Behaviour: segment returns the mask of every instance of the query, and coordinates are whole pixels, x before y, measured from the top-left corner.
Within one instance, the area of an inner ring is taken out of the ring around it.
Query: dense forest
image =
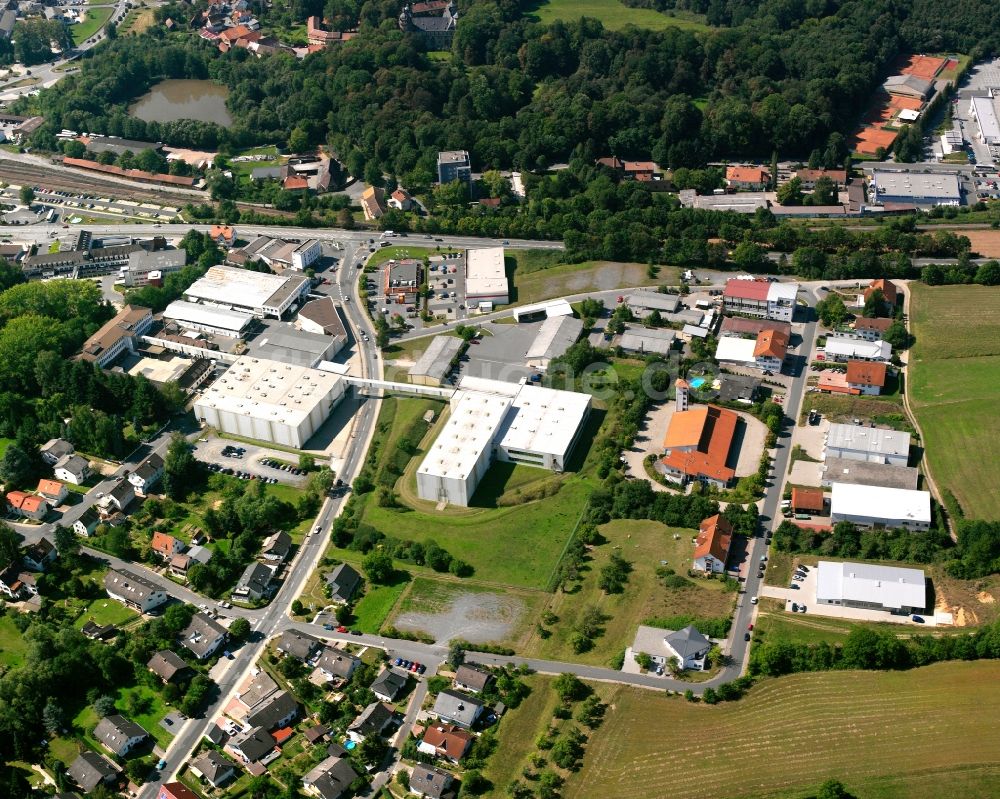
[[[34,143],[55,145],[52,134],[64,127],[200,147],[235,146],[267,141],[326,144],[360,177],[369,163],[413,188],[433,181],[435,153],[440,149],[469,148],[476,167],[538,169],[577,154],[587,159],[611,152],[625,158],[651,158],[669,167],[696,166],[716,157],[769,157],[773,151],[800,157],[827,150],[831,135],[850,128],[894,59],[902,52],[953,50],[981,55],[1000,44],[1000,7],[966,0],[951,4],[944,16],[938,3],[895,0],[813,0],[797,4],[779,0],[694,0],[690,7],[729,27],[703,32],[684,29],[607,31],[596,20],[540,25],[514,1],[479,0],[464,8],[450,60],[431,59],[415,37],[398,32],[395,21],[399,3],[370,0],[358,8],[362,34],[348,43],[299,60],[282,53],[259,60],[240,48],[223,55],[190,34],[169,34],[159,26],[143,36],[120,37],[84,57],[81,72],[35,98],[21,100],[49,118]],[[213,78],[230,87],[229,108],[237,120],[229,131],[198,120],[148,123],[127,116],[127,105],[160,78]],[[191,9],[169,5],[158,10],[158,17],[188,18]],[[315,13],[320,4],[297,1],[289,14]],[[332,3],[334,17],[350,16],[352,5]]]

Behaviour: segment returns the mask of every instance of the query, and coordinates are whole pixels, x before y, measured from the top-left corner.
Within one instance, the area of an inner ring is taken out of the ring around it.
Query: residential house
[[[105,640],[113,637],[117,635],[118,629],[115,624],[100,625],[92,620],[88,620],[81,629],[81,633],[90,640]]]
[[[885,386],[888,366],[883,362],[871,362],[850,360],[847,365],[846,376],[847,384],[852,393],[863,395],[880,395],[881,391]]]
[[[720,515],[720,513],[703,520],[700,524],[693,559],[693,568],[704,573],[724,573],[728,558],[734,532],[731,523]]]
[[[270,675],[264,670],[259,670],[250,682],[238,688],[236,697],[247,713],[260,706],[270,697],[278,691],[278,685]]]
[[[119,757],[123,757],[148,738],[148,733],[139,725],[118,714],[103,717],[93,732],[93,737],[113,754]]]
[[[845,188],[847,183],[847,174],[845,170],[841,169],[809,169],[805,168],[797,170],[796,175],[800,180],[802,188],[807,191],[812,191],[815,187],[816,181],[822,178],[827,178],[833,183],[834,187],[838,191]]]
[[[69,494],[68,490],[64,484],[56,480],[46,479],[42,478],[39,482],[36,488],[36,493],[54,507],[60,505],[65,501]]]
[[[102,511],[106,515],[110,515],[116,512],[124,513],[125,511],[134,500],[136,495],[132,485],[126,478],[120,478],[115,484],[98,503]]]
[[[262,546],[261,555],[265,560],[276,563],[280,563],[287,559],[291,549],[292,544],[292,540],[289,534],[283,531],[278,531],[265,539]]]
[[[373,702],[364,709],[348,727],[348,737],[359,744],[369,736],[381,736],[394,719],[394,713],[391,707],[381,702]]]
[[[384,190],[378,187],[370,186],[362,192],[360,202],[366,221],[374,221],[379,219],[385,214],[386,208],[384,198]]]
[[[391,668],[385,668],[371,684],[370,688],[377,698],[384,702],[394,702],[399,695],[405,690],[408,679],[405,674],[395,671]]]
[[[468,751],[475,738],[472,734],[453,724],[436,723],[427,727],[421,740],[418,745],[418,751],[423,753],[442,758],[457,764]]]
[[[737,336],[751,336],[755,338],[762,332],[766,330],[777,330],[790,337],[791,331],[791,326],[788,322],[759,318],[731,317],[724,317],[720,329],[720,335]]]
[[[856,336],[863,339],[871,341],[880,341],[894,321],[893,319],[885,318],[877,318],[857,317],[853,324],[853,331]]]
[[[204,660],[212,656],[226,640],[226,629],[202,611],[194,614],[187,628],[181,633],[180,642],[200,660]]]
[[[247,724],[272,731],[286,726],[298,715],[298,706],[294,696],[287,691],[281,690],[274,693],[248,713],[245,720]]]
[[[147,668],[165,683],[172,682],[189,668],[187,663],[173,651],[164,649],[155,653],[147,663]]]
[[[876,291],[881,291],[887,307],[893,310],[899,301],[899,293],[897,287],[889,280],[882,278],[872,280],[863,293],[863,298],[866,303]]]
[[[6,498],[8,511],[19,516],[39,521],[45,518],[49,510],[48,504],[44,498],[21,491],[9,491]]]
[[[253,601],[259,600],[269,593],[273,572],[271,568],[258,562],[253,562],[247,566],[232,593],[233,597]]]
[[[303,787],[306,793],[321,799],[338,799],[350,791],[351,786],[359,775],[354,769],[349,759],[339,755],[332,755],[319,763],[303,777]]]
[[[328,647],[323,648],[315,664],[328,680],[339,679],[349,679],[361,662],[359,658],[336,647]]]
[[[228,751],[247,765],[258,762],[276,750],[276,740],[268,731],[258,727],[249,729],[233,738],[228,743],[226,749]]]
[[[191,556],[182,553],[171,556],[168,562],[168,568],[171,574],[178,577],[186,579],[188,570],[192,562]]]
[[[64,457],[75,453],[74,445],[64,439],[58,438],[47,441],[40,449],[39,452],[42,459],[48,466],[53,466]]]
[[[445,771],[418,763],[412,769],[409,780],[409,792],[430,799],[443,799],[449,790],[453,781],[452,775]]]
[[[23,571],[15,564],[11,564],[0,573],[0,592],[11,601],[20,601],[37,594],[37,588],[31,575]]]
[[[296,630],[285,630],[278,641],[277,646],[278,651],[286,655],[305,661],[309,660],[313,655],[323,644],[319,639]]]
[[[94,534],[100,521],[97,511],[92,506],[87,508],[73,524],[73,529],[76,534],[83,537],[89,537]]]
[[[467,664],[463,664],[456,670],[456,674],[454,680],[454,685],[460,690],[478,694],[482,692],[488,684],[492,678],[492,674],[488,670],[480,668]]]
[[[760,279],[752,280],[734,278],[727,281],[723,294],[723,302],[726,312],[790,323],[793,319],[799,287],[799,283],[769,281]]]
[[[201,799],[198,795],[184,784],[180,782],[161,783],[156,799]]]
[[[318,724],[303,731],[303,736],[310,745],[314,745],[322,741],[326,741],[329,739],[330,729],[328,725],[324,724]]]
[[[168,560],[177,554],[183,551],[184,547],[183,541],[170,535],[157,531],[153,535],[151,543],[152,550],[163,560]]]
[[[43,536],[36,542],[27,546],[23,553],[23,562],[29,568],[35,571],[44,572],[48,566],[56,560],[57,556],[57,552],[55,547],[51,541]]]
[[[326,583],[330,590],[330,600],[337,604],[345,604],[351,601],[360,584],[362,579],[359,573],[353,567],[343,562],[325,577]]]
[[[111,569],[105,574],[103,582],[105,589],[110,597],[142,613],[147,613],[152,609],[164,603],[169,599],[169,595],[159,586],[146,578],[126,569]]]
[[[164,460],[156,453],[151,453],[127,478],[138,494],[147,495],[152,487],[160,481],[164,472]]]
[[[223,225],[213,225],[210,230],[209,235],[220,247],[225,247],[230,248],[235,244],[236,238],[236,231],[234,227]]]
[[[11,40],[17,17],[15,11],[7,9],[0,12],[0,38],[7,40]]]
[[[789,341],[788,335],[780,331],[766,330],[758,334],[753,352],[756,365],[759,369],[776,373],[780,372],[786,354]]]
[[[192,562],[197,562],[203,564],[207,564],[211,559],[214,551],[202,545],[194,545],[186,553],[190,558]]]
[[[77,757],[69,767],[68,772],[70,777],[85,793],[89,793],[101,784],[109,786],[117,781],[119,772],[114,765],[103,756],[95,752],[87,751]]]
[[[483,711],[484,705],[475,696],[449,689],[440,692],[431,712],[444,722],[450,722],[467,729],[472,727]]]
[[[726,169],[725,180],[728,187],[738,191],[765,191],[770,186],[770,175],[768,170],[762,167],[754,166],[728,166]]]
[[[790,502],[790,507],[793,512],[813,515],[818,515],[822,514],[825,508],[825,502],[823,490],[819,488],[797,487],[793,487]]]
[[[702,634],[694,627],[690,625],[681,630],[671,633],[664,637],[664,643],[669,656],[676,657],[681,669],[703,669],[704,661],[712,645],[711,641]]]
[[[739,402],[745,404],[753,404],[761,387],[761,379],[748,376],[724,374],[720,375],[719,402]]]
[[[198,777],[206,781],[214,788],[218,788],[228,782],[236,776],[235,766],[217,750],[208,750],[190,764],[190,770]]]
[[[396,210],[405,211],[409,211],[415,203],[411,197],[404,189],[397,188],[390,196],[387,202],[389,207]]]

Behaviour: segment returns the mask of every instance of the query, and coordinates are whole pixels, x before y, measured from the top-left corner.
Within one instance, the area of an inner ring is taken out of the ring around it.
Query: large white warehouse
[[[418,496],[425,500],[468,506],[479,482],[495,459],[516,462],[556,471],[563,471],[590,409],[590,395],[483,379],[464,380],[451,399],[450,416],[417,471]]]
[[[834,524],[843,521],[866,527],[903,528],[920,531],[929,529],[932,519],[930,493],[925,491],[833,482],[831,488],[831,519]]]
[[[305,298],[311,285],[309,278],[300,274],[275,275],[247,270],[239,267],[215,266],[209,269],[206,274],[187,289],[184,296],[188,300],[246,312],[258,317],[281,317],[292,305]]]
[[[498,304],[507,304],[509,300],[508,291],[508,282],[505,270],[503,247],[491,247],[489,248],[471,249],[467,251],[466,264],[466,299],[471,304],[488,301]]]
[[[198,420],[223,432],[300,449],[323,423],[345,393],[345,385],[341,377],[330,372],[263,359],[245,356],[238,359],[223,376],[205,390],[193,407]]]

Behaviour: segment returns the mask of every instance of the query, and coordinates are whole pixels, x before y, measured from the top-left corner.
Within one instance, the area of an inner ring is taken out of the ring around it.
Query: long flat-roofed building
[[[664,356],[669,353],[676,338],[676,331],[665,328],[649,328],[630,324],[619,338],[618,346],[625,351],[643,354],[654,354]]]
[[[843,521],[866,527],[904,528],[917,531],[927,530],[931,523],[931,497],[928,491],[900,489],[833,482],[831,486],[831,519],[834,524]]]
[[[851,360],[887,362],[891,360],[892,348],[888,342],[880,340],[870,340],[840,336],[829,336],[825,348],[825,356],[828,361],[845,362]]]
[[[854,608],[884,610],[894,614],[905,615],[924,610],[927,604],[926,580],[923,570],[852,562],[840,562],[820,561],[818,565],[817,588],[816,596],[818,604],[833,605]]]
[[[270,327],[255,343],[255,353],[261,357],[301,366],[316,367],[320,362],[334,357],[339,348],[334,337],[291,328],[278,328]]]
[[[152,311],[146,307],[126,305],[115,317],[107,322],[85,342],[78,359],[93,362],[104,369],[126,351],[134,352],[138,338],[151,326],[153,320]]]
[[[772,282],[764,280],[743,280],[734,278],[728,280],[723,295],[724,308],[727,312],[736,313],[778,321],[791,322],[793,318],[799,284],[793,283]]]
[[[509,292],[507,276],[505,270],[503,247],[492,247],[466,250],[466,296],[468,303],[491,302],[500,305],[509,303]]]
[[[980,132],[979,137],[981,142],[988,145],[1000,145],[1000,120],[997,113],[996,100],[991,96],[979,97],[973,96],[970,100],[970,113],[977,121]]]
[[[680,306],[680,296],[676,294],[669,294],[640,289],[632,292],[626,298],[626,303],[630,311],[638,317],[644,317],[654,311],[658,311],[662,314],[671,314],[677,311]]]
[[[825,458],[839,458],[900,466],[906,466],[908,462],[911,437],[909,433],[885,429],[838,423],[832,423],[828,431],[825,450]]]
[[[871,200],[878,204],[892,203],[925,206],[957,206],[961,204],[962,193],[958,174],[937,172],[930,173],[875,169],[872,174],[869,189]]]
[[[323,423],[344,394],[346,386],[339,376],[329,372],[243,355],[197,399],[194,408],[196,418],[223,432],[297,448],[301,448]]]
[[[583,329],[583,321],[571,316],[548,317],[542,324],[526,354],[527,365],[534,368],[547,369],[551,361],[562,355],[577,341]]]
[[[451,399],[451,414],[417,471],[418,495],[425,500],[468,506],[478,484],[494,460],[520,463],[563,472],[590,409],[590,395],[478,378],[462,385]]]
[[[433,338],[427,348],[410,369],[408,374],[411,383],[421,385],[440,386],[451,368],[451,364],[458,355],[463,343],[461,339],[454,336],[441,335]]]
[[[140,249],[128,254],[128,264],[123,266],[120,271],[126,287],[141,287],[151,282],[151,275],[159,274],[161,276],[182,269],[186,263],[186,251],[182,249],[148,251],[144,249]]]
[[[224,308],[178,300],[170,304],[164,311],[163,316],[184,328],[237,339],[242,336],[254,318],[249,314]]]
[[[311,284],[309,278],[299,274],[273,275],[227,266],[213,266],[206,274],[186,290],[185,297],[189,300],[247,312],[256,317],[281,317],[291,306],[304,298]]]

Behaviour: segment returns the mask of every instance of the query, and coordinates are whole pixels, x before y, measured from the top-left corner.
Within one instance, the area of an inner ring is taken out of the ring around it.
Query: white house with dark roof
[[[171,597],[161,587],[144,577],[129,570],[122,569],[118,570],[112,569],[106,573],[103,581],[105,589],[110,597],[142,613],[147,613],[152,609],[166,602]]]
[[[148,736],[147,732],[139,725],[118,714],[114,714],[101,719],[93,733],[95,739],[116,756],[123,757],[144,741]]]
[[[361,576],[354,568],[345,563],[341,563],[325,576],[326,583],[330,590],[331,601],[338,604],[345,604],[351,601],[361,582]]]
[[[199,612],[194,614],[187,628],[181,633],[180,640],[181,644],[190,651],[200,660],[204,660],[212,656],[226,640],[226,629],[206,614]]]
[[[234,764],[216,750],[208,750],[200,757],[191,763],[190,769],[195,775],[209,783],[212,787],[217,788],[234,778],[236,774]]]
[[[155,452],[149,455],[128,477],[128,481],[138,493],[144,495],[148,494],[150,489],[159,482],[163,474],[165,465],[163,459]]]
[[[453,776],[449,773],[440,769],[418,763],[413,767],[409,780],[409,789],[410,793],[429,799],[443,799],[453,782]]]
[[[391,668],[385,668],[371,684],[370,688],[377,698],[385,702],[394,702],[406,688],[408,679],[406,675],[396,671]]]
[[[89,477],[91,473],[89,462],[80,456],[73,454],[67,454],[60,458],[54,465],[54,476],[58,480],[76,485],[82,485]]]
[[[484,709],[483,703],[475,697],[455,690],[448,689],[440,692],[431,712],[443,721],[452,723],[464,728],[471,728],[482,713]]]
[[[711,641],[690,624],[682,630],[669,633],[664,639],[664,644],[669,657],[676,657],[681,669],[703,669],[704,661],[712,645]]]
[[[39,449],[39,453],[43,461],[50,466],[54,466],[64,457],[75,454],[75,447],[69,442],[64,439],[58,438],[49,440]]]
[[[232,593],[233,597],[252,601],[261,599],[269,593],[274,572],[270,567],[258,562],[253,562],[247,566]]]

